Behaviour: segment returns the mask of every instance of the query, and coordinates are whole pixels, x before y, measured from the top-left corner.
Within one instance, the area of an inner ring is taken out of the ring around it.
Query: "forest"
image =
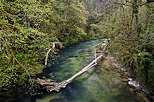
[[[13,92],[17,91],[17,87],[30,90],[30,86],[34,83],[36,77],[43,73],[44,69],[54,64],[59,51],[61,51],[69,46],[77,44],[84,41],[100,39],[110,39],[108,43],[109,45],[108,52],[113,54],[116,58],[126,69],[133,78],[139,82],[145,87],[152,93],[154,93],[154,0],[0,0],[0,68],[0,101],[4,97],[10,97]]]

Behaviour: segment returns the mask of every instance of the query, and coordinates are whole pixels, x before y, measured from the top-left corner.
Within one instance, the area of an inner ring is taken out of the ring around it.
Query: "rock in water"
[[[132,86],[137,88],[138,87],[140,86],[138,82],[134,81],[133,80],[132,78],[128,78],[129,82],[128,80],[128,84]]]

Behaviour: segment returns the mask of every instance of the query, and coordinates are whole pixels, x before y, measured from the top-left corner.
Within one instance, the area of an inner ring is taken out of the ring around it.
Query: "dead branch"
[[[45,65],[47,65],[48,58],[50,51],[54,49],[55,47],[55,43],[54,42],[52,48],[51,48],[47,51],[45,61]]]

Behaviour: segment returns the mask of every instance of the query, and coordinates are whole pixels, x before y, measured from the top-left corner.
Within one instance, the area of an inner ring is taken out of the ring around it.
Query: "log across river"
[[[30,96],[22,95],[19,100],[19,102],[143,102],[141,98],[137,96],[134,92],[130,91],[130,89],[127,85],[123,85],[123,78],[121,78],[119,74],[111,70],[105,68],[106,66],[95,65],[96,63],[89,65],[92,67],[88,67],[91,69],[86,68],[87,72],[86,70],[82,75],[76,74],[79,72],[92,62],[94,62],[92,61],[101,55],[95,56],[95,53],[94,46],[100,43],[104,42],[103,38],[102,40],[93,40],[80,43],[76,45],[71,46],[65,49],[59,53],[57,60],[53,66],[49,67],[48,66],[44,72],[44,76],[48,79],[50,79],[56,80],[57,84],[67,80],[68,79],[71,83],[66,86],[61,85],[66,88],[61,89],[59,92],[52,91],[54,92],[48,92],[41,95],[35,96]],[[52,60],[48,60],[48,64],[52,63]],[[47,81],[51,82],[51,80]]]
[[[105,56],[105,52],[107,48],[108,45],[104,43],[102,44],[98,44],[94,46],[94,48],[95,54],[94,52],[95,59],[85,67],[78,72],[74,75],[68,79],[61,82],[53,82],[51,79],[51,81],[48,79],[39,79],[38,77],[37,82],[37,83],[44,87],[48,92],[55,91],[60,91],[61,88],[65,88],[66,86],[67,85],[73,81],[73,80],[81,75],[85,72],[87,71],[94,66],[98,64],[97,63],[99,60],[100,59]],[[99,52],[100,54],[97,58],[97,54],[96,52]],[[97,51],[98,47],[100,49]]]

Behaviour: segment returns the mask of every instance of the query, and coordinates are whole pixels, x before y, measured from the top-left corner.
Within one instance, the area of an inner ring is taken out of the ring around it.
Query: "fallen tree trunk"
[[[107,43],[104,47],[103,45],[103,51],[101,55],[97,57],[89,64],[81,70],[74,75],[68,79],[61,82],[53,82],[53,80],[47,79],[39,79],[38,77],[37,82],[37,83],[41,85],[45,89],[49,92],[54,91],[58,91],[56,92],[60,91],[61,88],[65,88],[66,86],[67,85],[73,81],[75,79],[81,75],[85,72],[87,71],[94,66],[98,64],[96,63],[97,61],[105,56],[105,53],[104,53],[107,47]]]
[[[77,73],[70,78],[65,81],[68,83],[72,82],[72,80],[73,80],[82,74],[87,71],[94,66],[98,64],[96,62],[105,55],[103,54],[102,54],[99,56],[88,65],[82,69],[82,70]]]

